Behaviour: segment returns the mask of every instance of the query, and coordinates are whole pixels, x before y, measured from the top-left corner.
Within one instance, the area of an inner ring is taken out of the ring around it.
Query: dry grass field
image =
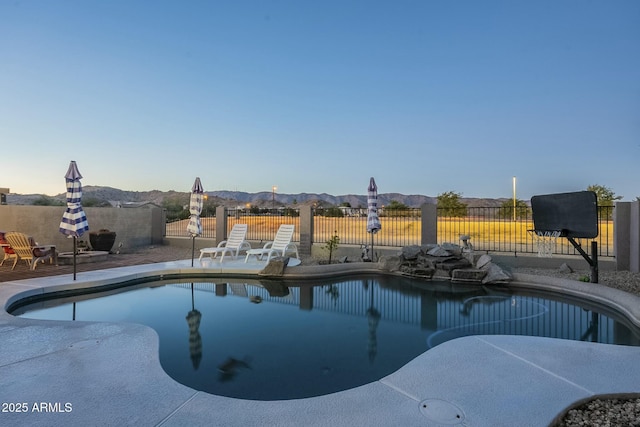
[[[531,220],[520,220],[516,221],[479,218],[447,218],[439,217],[437,224],[437,238],[439,244],[447,242],[458,244],[460,235],[468,235],[472,244],[476,250],[494,252],[537,253],[536,237],[530,232],[534,227]],[[366,232],[366,217],[329,217],[315,216],[314,221],[314,243],[324,243],[335,233],[340,237],[340,244],[357,245],[371,242],[371,235]],[[399,247],[421,243],[422,223],[420,217],[381,217],[382,230],[374,236],[374,245]],[[294,224],[298,233],[300,227],[299,217],[270,215],[227,217],[228,230],[237,222],[248,224],[247,240],[264,242],[272,240],[280,224]],[[601,256],[613,256],[613,221],[601,221],[599,225],[599,235],[597,239]],[[167,236],[187,236],[186,228],[188,219],[167,224]],[[575,250],[567,239],[559,238],[554,243],[553,252],[560,254],[576,254]],[[203,230],[203,237],[215,238],[216,218],[202,218]],[[577,239],[586,252],[590,251],[590,239]],[[299,240],[297,232],[294,240]]]

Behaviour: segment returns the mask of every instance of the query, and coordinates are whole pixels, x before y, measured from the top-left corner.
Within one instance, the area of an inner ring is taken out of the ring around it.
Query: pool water
[[[159,334],[159,357],[164,370],[177,381],[195,389],[223,396],[260,400],[278,400],[317,396],[352,388],[378,380],[400,368],[420,354],[445,341],[468,335],[487,334],[530,335],[628,345],[640,345],[638,333],[610,317],[571,303],[545,297],[475,286],[459,286],[444,282],[428,282],[412,279],[363,276],[359,278],[333,280],[289,286],[282,282],[229,279],[210,281],[159,281],[108,292],[108,295],[92,294],[57,300],[46,300],[16,308],[12,314],[37,319],[88,321],[132,322],[148,325]]]

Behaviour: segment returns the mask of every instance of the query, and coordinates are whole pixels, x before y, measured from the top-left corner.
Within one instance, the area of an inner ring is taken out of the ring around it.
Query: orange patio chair
[[[48,259],[52,263],[57,263],[57,257],[55,245],[39,245],[30,237],[23,233],[17,232],[5,232],[5,238],[16,255],[12,269],[13,270],[20,259],[24,260],[31,270],[35,270],[38,262],[43,262]]]
[[[0,262],[0,266],[2,266],[4,262],[5,261],[9,259],[16,258],[17,256],[14,251],[6,240],[5,237],[5,233],[4,231],[0,231],[0,245],[2,245],[3,252],[4,256]]]

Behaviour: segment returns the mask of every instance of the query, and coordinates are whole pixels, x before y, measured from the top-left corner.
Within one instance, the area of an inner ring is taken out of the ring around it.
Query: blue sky
[[[270,191],[274,184],[281,193],[365,194],[370,177],[374,175],[380,191],[434,196],[450,190],[468,197],[512,197],[512,176],[516,176],[517,198],[527,200],[533,195],[584,190],[590,184],[606,185],[625,200],[634,200],[640,193],[640,1],[401,0],[397,1],[270,1],[0,0],[0,142],[2,149],[2,186],[14,193],[62,194],[69,160],[76,160],[85,184],[139,191],[156,190],[189,191],[197,175],[205,190]]]

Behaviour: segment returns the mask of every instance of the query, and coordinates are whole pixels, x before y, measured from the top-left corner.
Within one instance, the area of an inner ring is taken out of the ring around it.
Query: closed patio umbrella
[[[367,227],[367,232],[371,234],[371,259],[374,260],[373,241],[373,237],[377,232],[381,230],[381,224],[378,216],[377,209],[377,186],[373,177],[370,177],[370,183],[368,189],[368,204]]]
[[[202,358],[202,339],[199,330],[202,314],[195,308],[194,297],[194,284],[191,282],[192,310],[187,314],[186,318],[189,328],[189,341],[190,355],[194,369],[198,369],[200,363]]]
[[[73,279],[76,280],[76,268],[77,240],[84,232],[89,230],[88,222],[81,203],[82,195],[82,186],[80,180],[82,177],[78,169],[75,161],[71,161],[67,172],[65,176],[66,185],[67,189],[66,196],[67,207],[64,213],[59,227],[59,231],[70,238],[73,238]]]
[[[189,209],[190,213],[190,218],[187,227],[187,232],[191,234],[192,238],[192,261],[191,265],[193,266],[194,262],[195,242],[195,237],[202,234],[202,227],[200,217],[203,206],[203,193],[204,191],[199,177],[197,177],[192,188],[192,193],[191,193]]]
[[[368,340],[368,351],[369,359],[370,363],[373,363],[377,354],[377,330],[378,326],[381,316],[380,312],[374,307],[374,286],[372,285],[370,289],[370,306],[366,311],[368,322],[368,333],[369,331]],[[365,288],[368,287],[368,283]]]

